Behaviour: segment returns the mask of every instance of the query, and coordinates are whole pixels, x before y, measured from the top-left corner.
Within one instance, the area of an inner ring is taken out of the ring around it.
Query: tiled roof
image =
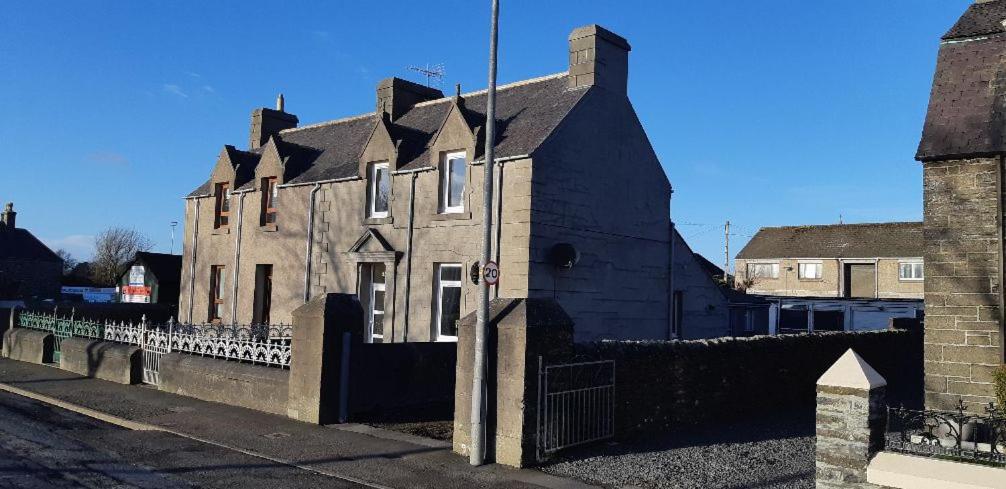
[[[1006,133],[1003,129],[1006,122],[1006,37],[1002,21],[1006,19],[1006,1],[973,4],[946,36],[940,47],[927,114],[916,158],[920,160],[959,158],[994,154],[1006,151]]]
[[[62,261],[55,253],[26,229],[16,228],[12,229],[0,229],[0,260],[23,260],[57,262]]]
[[[496,156],[500,158],[530,154],[542,143],[583,96],[587,89],[568,89],[566,73],[500,86],[497,91]],[[296,153],[301,160],[300,167],[287,176],[286,183],[306,183],[357,176],[360,155],[378,119],[376,112],[348,118],[281,131],[278,138],[282,155]],[[452,98],[447,97],[418,104],[389,124],[392,139],[403,140],[399,150],[400,170],[420,169],[429,166],[428,146],[452,105]],[[486,94],[485,90],[462,95],[463,114],[467,122],[484,134]],[[200,196],[209,194],[209,182],[194,190],[190,196]]]
[[[923,257],[923,226],[921,222],[893,222],[883,223],[776,227],[761,228],[736,257],[739,259],[821,258]]]

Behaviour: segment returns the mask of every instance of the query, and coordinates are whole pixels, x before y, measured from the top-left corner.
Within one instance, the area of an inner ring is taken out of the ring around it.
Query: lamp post
[[[485,385],[485,367],[487,352],[486,337],[489,303],[489,285],[484,275],[479,281],[479,298],[475,333],[471,417],[471,444],[469,459],[471,465],[483,465],[485,456]],[[484,268],[491,260],[492,201],[493,190],[495,111],[499,0],[492,0],[489,63],[489,75],[486,108],[486,129],[483,188],[484,207],[483,220],[482,255],[480,263]]]
[[[171,232],[169,254],[173,254],[173,247],[175,231],[175,227],[177,226],[178,222],[176,221],[172,221],[170,222]]]

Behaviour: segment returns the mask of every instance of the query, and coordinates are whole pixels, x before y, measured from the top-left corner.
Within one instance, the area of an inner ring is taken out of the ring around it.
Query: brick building
[[[299,118],[285,111],[282,98],[275,109],[254,110],[247,150],[225,145],[208,180],[187,197],[180,316],[185,321],[259,322],[290,323],[290,312],[314,295],[326,292],[358,293],[366,311],[369,341],[450,341],[456,337],[455,320],[476,308],[477,288],[468,277],[480,257],[485,90],[446,97],[439,91],[392,77],[377,85],[376,111],[298,128]],[[670,185],[627,96],[629,44],[623,38],[595,25],[574,29],[568,40],[569,71],[498,87],[493,247],[502,277],[490,293],[500,297],[555,297],[575,320],[577,338],[665,338],[671,335],[669,301]]]
[[[923,224],[919,222],[880,223],[774,227],[761,228],[735,258],[736,280],[740,282],[751,280],[747,289],[750,294],[781,296],[870,298],[889,299],[922,298],[924,273],[922,236]]]
[[[0,300],[47,299],[59,298],[61,281],[63,260],[26,229],[16,227],[16,214],[11,203],[7,203],[0,217]]]
[[[993,400],[992,370],[1004,362],[1003,337],[1003,239],[1004,157],[1006,153],[1006,32],[1006,1],[975,2],[941,40],[927,117],[916,158],[923,164],[925,259],[926,263],[925,300],[926,403],[929,408],[948,408],[962,398],[974,406]]]

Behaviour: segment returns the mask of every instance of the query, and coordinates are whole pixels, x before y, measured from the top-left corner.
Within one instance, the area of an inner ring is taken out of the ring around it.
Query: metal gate
[[[163,355],[171,351],[170,339],[171,337],[171,329],[165,330],[154,328],[148,328],[144,320],[143,325],[141,344],[143,364],[143,382],[148,384],[159,385],[160,381],[159,374],[159,370],[160,360]]]
[[[551,365],[545,366],[539,356],[537,455],[540,462],[558,450],[610,438],[614,435],[615,362],[610,360]]]

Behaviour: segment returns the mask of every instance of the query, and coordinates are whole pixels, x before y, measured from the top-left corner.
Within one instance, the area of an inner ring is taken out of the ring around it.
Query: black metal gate
[[[537,446],[538,461],[542,461],[549,455],[562,449],[611,438],[614,433],[615,362],[611,360],[548,365],[539,357],[539,380]]]

